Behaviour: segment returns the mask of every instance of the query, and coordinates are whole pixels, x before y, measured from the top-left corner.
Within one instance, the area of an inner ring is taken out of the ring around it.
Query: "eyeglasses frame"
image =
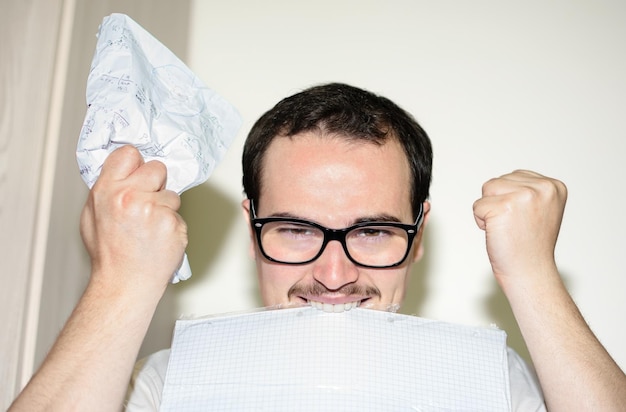
[[[423,205],[420,204],[418,215],[414,224],[408,224],[396,222],[381,222],[375,221],[361,222],[345,228],[339,229],[333,229],[327,228],[315,222],[297,218],[270,217],[262,218],[257,218],[253,200],[249,198],[250,202],[249,214],[250,218],[250,223],[255,232],[258,246],[263,256],[268,260],[272,262],[289,265],[303,265],[313,262],[321,256],[329,242],[335,240],[341,244],[345,254],[351,262],[358,266],[376,269],[385,269],[399,266],[405,261],[409,254],[415,238],[423,222]],[[348,233],[355,229],[367,226],[372,226],[393,227],[402,229],[406,231],[408,239],[406,252],[402,258],[394,264],[382,266],[368,265],[363,264],[357,261],[350,255],[346,242],[346,238]],[[292,222],[298,224],[309,225],[318,229],[323,233],[324,239],[319,251],[316,255],[307,261],[299,262],[289,262],[281,261],[270,256],[265,251],[261,239],[262,228],[266,224],[272,222]]]

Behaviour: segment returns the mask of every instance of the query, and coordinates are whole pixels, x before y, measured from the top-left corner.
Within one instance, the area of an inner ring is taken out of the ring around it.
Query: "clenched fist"
[[[539,276],[547,270],[555,268],[554,251],[562,219],[567,196],[567,190],[563,182],[529,171],[519,170],[497,178],[491,179],[483,185],[481,198],[474,203],[473,209],[475,219],[479,227],[485,231],[487,250],[494,274],[501,285],[514,277],[520,276],[527,277]]]
[[[177,212],[180,205],[180,198],[175,192],[165,189],[167,173],[165,166],[159,161],[145,162],[137,149],[131,146],[123,146],[110,154],[104,163],[100,177],[91,190],[81,217],[81,234],[92,261],[92,275],[107,283],[136,288],[148,288],[152,286],[164,289],[172,275],[181,263],[187,243],[187,231],[186,224]]]

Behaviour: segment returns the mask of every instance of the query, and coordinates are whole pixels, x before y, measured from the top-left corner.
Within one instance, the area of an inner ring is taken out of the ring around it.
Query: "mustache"
[[[306,296],[315,297],[327,294],[336,294],[348,296],[356,295],[357,296],[365,296],[381,298],[381,292],[376,286],[365,286],[357,284],[346,284],[339,289],[333,290],[328,289],[323,284],[315,282],[317,283],[305,284],[296,284],[291,287],[288,292],[288,297],[290,298],[294,296]]]

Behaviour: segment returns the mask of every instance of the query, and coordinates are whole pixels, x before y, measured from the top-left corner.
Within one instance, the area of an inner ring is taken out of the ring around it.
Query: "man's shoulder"
[[[537,377],[534,371],[522,358],[516,351],[507,346],[507,353],[509,374],[511,402],[513,411],[545,411],[543,396]]]
[[[134,373],[157,373],[164,377],[166,372],[171,350],[169,349],[164,349],[151,354],[141,359],[135,364]]]
[[[127,411],[152,411],[157,410],[161,402],[161,398],[170,355],[170,349],[163,349],[139,360],[135,365],[129,386],[127,392],[125,405]]]

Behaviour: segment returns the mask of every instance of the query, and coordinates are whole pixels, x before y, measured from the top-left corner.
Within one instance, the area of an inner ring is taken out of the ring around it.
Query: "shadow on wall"
[[[239,206],[209,183],[205,183],[189,190],[181,195],[182,205],[179,212],[188,225],[188,237],[189,241],[187,252],[193,275],[190,279],[173,286],[168,287],[158,306],[139,353],[140,358],[162,349],[170,347],[174,324],[180,315],[179,293],[187,288],[191,288],[205,276],[214,261],[221,253],[223,241],[234,222],[234,219],[239,218]]]
[[[405,314],[420,316],[422,306],[428,297],[427,284],[428,284],[426,276],[430,273],[431,264],[431,255],[430,251],[434,249],[434,239],[431,231],[432,227],[428,225],[424,227],[423,240],[424,253],[421,259],[413,265],[410,274],[409,282],[403,304],[399,312]]]
[[[526,345],[516,320],[510,307],[509,302],[497,283],[492,273],[488,273],[492,278],[491,289],[485,298],[485,307],[488,315],[500,329],[506,331],[507,335],[507,344],[519,354],[529,365],[533,365]],[[567,276],[561,275],[566,286],[569,290],[568,280]]]
[[[259,308],[264,306],[264,302],[263,302],[260,290],[255,260],[249,259],[248,268],[246,271],[246,276],[251,276],[254,280],[250,283],[254,286],[249,290],[249,297],[252,302],[254,302],[254,307]]]
[[[496,281],[491,272],[487,275],[493,280],[490,283],[491,289],[486,295],[484,299],[485,308],[488,318],[492,320],[498,328],[504,330],[507,334],[507,344],[531,365],[530,357],[525,343],[508,301]]]
[[[235,219],[240,217],[239,204],[226,196],[210,184],[204,184],[185,192],[182,196],[182,205],[180,213],[188,225],[189,244],[187,250],[193,273],[207,273],[212,263],[222,252],[222,248],[226,234],[230,231]],[[184,287],[191,287],[187,285],[194,282],[185,282]]]
[[[421,316],[422,307],[428,298],[428,277],[432,267],[431,263],[432,259],[430,251],[436,249],[436,226],[432,220],[425,228],[423,238],[424,254],[421,260],[416,263],[412,269],[406,295],[400,313]],[[509,304],[494,278],[491,272],[488,276],[492,279],[490,290],[486,291],[483,303],[488,317],[501,329],[507,332],[507,343],[531,365],[529,353]]]

